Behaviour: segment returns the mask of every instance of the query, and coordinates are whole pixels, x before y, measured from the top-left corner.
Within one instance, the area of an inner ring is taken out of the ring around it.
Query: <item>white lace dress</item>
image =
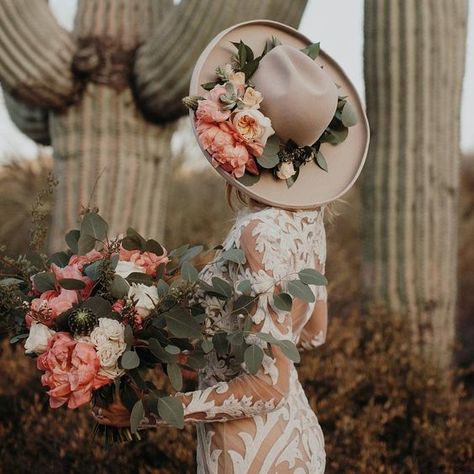
[[[197,451],[198,473],[246,474],[323,473],[325,466],[324,438],[316,416],[309,404],[298,377],[294,364],[278,349],[273,349],[273,357],[265,355],[261,369],[254,376],[246,371],[245,364],[233,365],[232,357],[218,356],[212,351],[208,356],[208,365],[200,373],[199,390],[179,394],[185,407],[185,421],[196,423],[198,440]],[[315,347],[324,342],[327,317],[325,287],[311,286],[316,298],[315,304],[296,299],[290,312],[281,311],[273,305],[273,295],[285,289],[285,283],[278,283],[300,270],[309,267],[324,272],[326,249],[322,210],[290,212],[270,207],[256,212],[244,211],[239,214],[223,245],[224,249],[241,248],[247,257],[245,265],[219,260],[219,255],[201,271],[201,278],[210,283],[213,276],[224,279],[236,289],[241,280],[249,280],[261,291],[266,291],[252,310],[252,319],[255,331],[269,332],[277,339],[291,339],[301,350]],[[231,314],[232,308],[217,298],[205,297],[208,327],[235,327],[239,325],[239,318]]]

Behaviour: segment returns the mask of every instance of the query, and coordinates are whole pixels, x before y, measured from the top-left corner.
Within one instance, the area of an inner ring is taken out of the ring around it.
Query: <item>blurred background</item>
[[[0,0],[0,81],[3,91],[0,103],[0,241],[11,255],[28,251],[32,207],[39,206],[50,222],[49,248],[62,248],[62,235],[76,224],[81,207],[97,206],[117,232],[129,225],[173,248],[185,242],[218,245],[232,224],[232,214],[224,200],[224,183],[200,156],[179,98],[185,95],[194,62],[211,37],[229,25],[253,18],[271,18],[299,28],[341,64],[365,100],[373,137],[366,166],[356,186],[331,208],[327,221],[330,327],[326,345],[304,356],[299,373],[325,433],[329,473],[474,473],[474,380],[472,369],[474,350],[474,159],[474,0],[225,0],[49,0]],[[3,334],[0,349],[0,473],[52,472],[195,473],[193,428],[151,431],[140,444],[118,446],[108,452],[90,444],[91,419],[86,408],[73,412],[49,409],[34,362],[9,344],[7,334]],[[58,181],[53,198],[46,190],[51,171]]]

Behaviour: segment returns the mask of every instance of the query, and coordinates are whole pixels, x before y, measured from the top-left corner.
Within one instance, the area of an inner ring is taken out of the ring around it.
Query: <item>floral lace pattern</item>
[[[294,473],[323,473],[325,464],[324,438],[316,416],[308,402],[293,364],[281,353],[274,352],[272,357],[265,355],[261,369],[254,376],[246,370],[245,363],[236,364],[231,356],[221,356],[212,351],[208,356],[207,364],[200,374],[199,390],[182,394],[186,421],[196,422],[198,438],[197,461],[199,474]],[[317,304],[326,308],[326,287],[311,286],[316,298],[316,303],[307,303],[297,299],[290,312],[280,310],[273,305],[274,290],[285,291],[285,284],[282,280],[304,268],[311,267],[323,272],[326,258],[325,234],[322,210],[290,212],[270,207],[256,212],[244,211],[239,214],[223,245],[223,249],[240,248],[245,252],[247,262],[244,266],[220,260],[219,255],[201,271],[201,277],[208,282],[216,276],[225,280],[237,288],[240,281],[248,279],[261,295],[252,311],[252,319],[255,330],[271,333],[277,339],[290,339],[303,349],[317,346],[324,341],[325,329],[307,329],[312,326],[309,322],[315,317]],[[237,327],[242,319],[231,314],[233,309],[219,299],[203,295],[206,311],[208,329],[210,333],[224,327]]]

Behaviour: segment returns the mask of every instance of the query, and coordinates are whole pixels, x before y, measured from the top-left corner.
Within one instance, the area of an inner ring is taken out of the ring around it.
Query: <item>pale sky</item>
[[[363,0],[309,0],[301,25],[300,30],[312,40],[321,42],[321,46],[343,67],[362,95],[364,94],[362,57],[363,39]],[[461,146],[464,151],[470,150],[474,151],[474,100],[474,0],[469,0],[470,11],[469,16],[468,47],[462,106],[462,127]],[[36,145],[17,130],[9,119],[0,96],[0,162],[8,155],[14,155],[32,157],[36,155]],[[71,29],[76,7],[77,0],[50,0],[50,5],[59,22],[67,29]]]

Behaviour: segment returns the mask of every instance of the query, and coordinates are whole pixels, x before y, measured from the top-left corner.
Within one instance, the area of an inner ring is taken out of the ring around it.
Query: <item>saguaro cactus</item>
[[[394,313],[409,315],[414,341],[432,360],[443,365],[449,362],[455,327],[457,236],[457,207],[458,203],[460,103],[465,57],[467,0],[453,0],[446,2],[435,0],[365,0],[365,48],[364,53],[367,108],[372,131],[372,142],[362,181],[365,292],[368,300],[386,304]]]
[[[220,30],[234,23],[254,18],[270,18],[297,26],[307,0],[260,0],[183,0],[177,5],[171,0],[79,0],[73,33],[67,33],[56,22],[44,0],[0,0],[0,80],[6,93],[10,113],[20,129],[41,143],[51,143],[54,151],[55,173],[59,180],[53,218],[53,246],[60,245],[56,240],[67,229],[75,225],[81,206],[97,206],[110,223],[113,231],[120,232],[125,225],[132,225],[141,232],[159,237],[163,229],[167,174],[169,170],[170,141],[173,129],[172,120],[185,113],[180,104],[180,97],[185,95],[193,64],[208,41]]]

